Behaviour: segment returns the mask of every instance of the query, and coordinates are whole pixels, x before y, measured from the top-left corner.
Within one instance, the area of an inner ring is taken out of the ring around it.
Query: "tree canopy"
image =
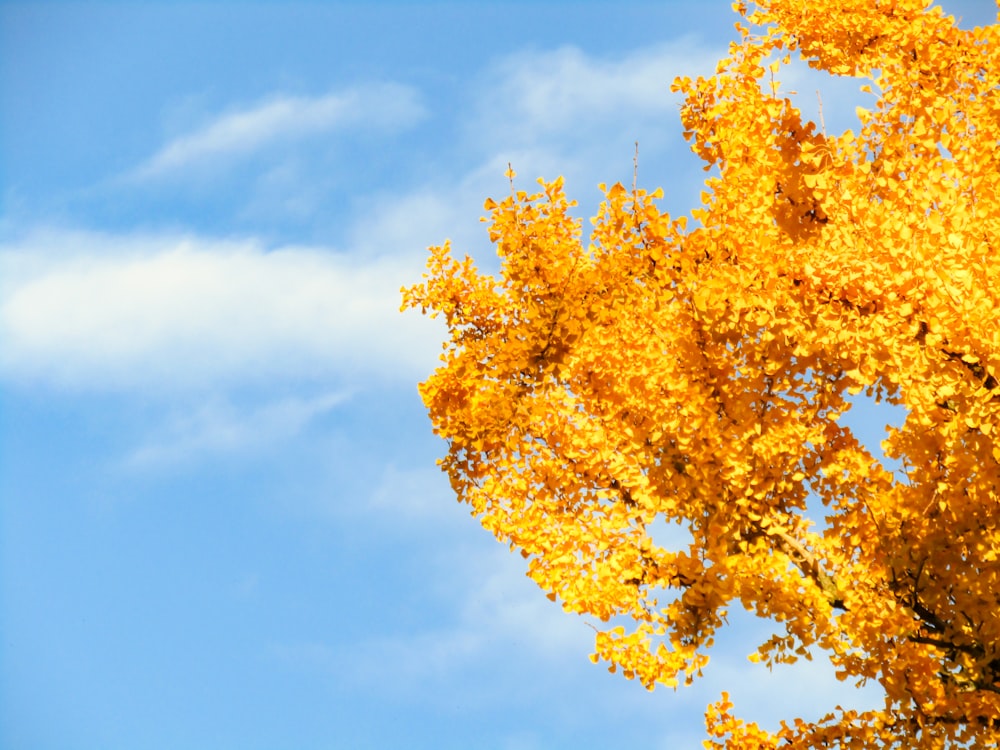
[[[826,652],[839,678],[883,687],[885,707],[863,711],[835,708],[818,722],[790,718],[772,732],[740,719],[726,696],[707,710],[708,748],[903,748],[996,747],[1000,734],[1000,263],[1000,26],[964,30],[923,0],[762,0],[736,6],[738,37],[712,77],[676,80],[685,135],[710,172],[700,204],[688,217],[670,217],[655,205],[662,192],[603,185],[604,199],[586,245],[560,178],[485,204],[502,270],[489,276],[445,246],[432,248],[424,282],[404,291],[404,305],[443,316],[449,332],[440,367],[419,387],[437,433],[448,442],[442,464],[455,491],[487,528],[526,558],[529,576],[565,609],[600,619],[594,656],[649,688],[689,682],[703,671],[714,636],[735,606],[775,622],[776,635],[751,651],[751,660],[772,665]],[[874,104],[857,112],[858,128],[836,133],[805,119],[778,81],[793,58],[836,76],[857,77]],[[903,408],[906,420],[878,446],[864,445],[840,419],[858,394]],[[657,530],[665,523],[682,529],[688,542],[671,546]]]

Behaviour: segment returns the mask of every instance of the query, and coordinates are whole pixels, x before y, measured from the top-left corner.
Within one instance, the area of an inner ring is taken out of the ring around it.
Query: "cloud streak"
[[[312,421],[334,409],[348,399],[348,393],[333,392],[311,398],[291,397],[257,406],[248,411],[240,411],[227,401],[214,400],[189,413],[178,416],[171,420],[162,433],[148,440],[133,451],[123,462],[124,468],[139,470],[170,467],[196,459],[202,460],[216,456],[250,452],[293,439],[305,429]]]
[[[222,114],[198,129],[171,140],[135,170],[132,177],[142,180],[154,179],[181,171],[246,156],[278,142],[336,130],[359,129],[395,130],[411,126],[426,114],[416,89],[398,84],[386,83],[313,97],[275,95],[252,106]]]
[[[346,383],[369,379],[414,381],[435,367],[440,330],[421,315],[400,315],[400,287],[420,277],[421,258],[353,258],[318,247],[283,247],[268,251],[255,242],[155,236],[113,236],[79,232],[39,235],[0,249],[0,292],[0,376],[9,380],[94,389],[168,390],[266,382],[338,379]]]

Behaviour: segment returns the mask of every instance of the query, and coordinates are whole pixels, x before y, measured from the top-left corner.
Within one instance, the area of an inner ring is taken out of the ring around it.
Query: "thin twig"
[[[637,181],[638,159],[638,141],[635,141],[634,163],[633,176],[633,195],[636,195],[637,189]]]
[[[823,113],[823,105],[821,95],[819,90],[816,90],[817,99],[818,99],[819,115],[822,131],[825,139],[827,135]]]

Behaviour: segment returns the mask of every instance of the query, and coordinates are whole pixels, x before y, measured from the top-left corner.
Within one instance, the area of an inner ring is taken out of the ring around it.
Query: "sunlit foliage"
[[[404,292],[404,304],[444,317],[450,333],[439,368],[420,388],[437,433],[448,442],[443,465],[460,500],[470,504],[484,526],[526,557],[529,575],[568,611],[594,616],[599,626],[594,657],[647,686],[676,686],[698,676],[729,609],[740,606],[775,623],[776,635],[753,651],[750,659],[770,666],[826,652],[839,678],[883,687],[885,708],[862,712],[836,709],[817,722],[790,719],[773,733],[737,718],[727,697],[708,708],[708,748],[904,748],[997,747],[1000,726],[1000,262],[1000,25],[967,31],[922,0],[765,0],[752,7],[737,4],[739,37],[711,78],[678,79],[685,135],[710,172],[701,204],[689,217],[671,218],[655,205],[661,193],[609,186],[586,246],[560,179],[485,205],[502,269],[494,278],[442,247],[433,248],[424,282]],[[777,82],[793,57],[834,75],[859,77],[872,96],[856,131],[829,133],[803,116]],[[905,424],[889,432],[879,451],[860,443],[840,418],[858,393],[905,409]],[[671,549],[662,542],[684,531],[690,542]],[[680,532],[655,534],[666,522]]]

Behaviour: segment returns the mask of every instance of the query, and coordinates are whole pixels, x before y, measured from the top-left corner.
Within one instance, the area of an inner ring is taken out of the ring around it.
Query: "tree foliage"
[[[443,247],[432,248],[424,282],[404,291],[404,304],[443,316],[450,332],[439,369],[420,387],[436,431],[449,445],[442,463],[455,491],[487,528],[527,558],[528,574],[567,610],[600,618],[594,657],[649,687],[690,682],[706,665],[713,637],[735,605],[775,622],[777,633],[750,657],[769,666],[825,651],[840,679],[882,685],[885,708],[867,711],[834,709],[819,722],[789,721],[772,733],[736,717],[726,696],[708,709],[709,748],[898,748],[997,747],[1000,730],[1000,264],[1000,26],[965,30],[922,0],[763,0],[751,8],[737,4],[739,37],[710,78],[678,79],[686,138],[711,171],[700,208],[675,220],[656,207],[660,192],[601,186],[605,196],[586,247],[559,179],[486,205],[502,271],[491,277]],[[804,118],[776,81],[792,56],[833,75],[864,78],[874,106],[858,111],[859,129],[832,134]],[[877,456],[840,419],[860,392],[905,409],[905,424],[889,431]],[[690,543],[666,546],[663,523],[678,525]]]

